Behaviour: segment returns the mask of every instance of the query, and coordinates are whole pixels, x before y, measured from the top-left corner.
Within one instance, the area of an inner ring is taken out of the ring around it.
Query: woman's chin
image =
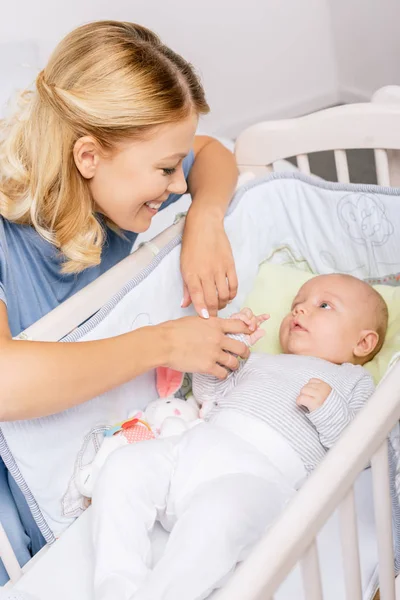
[[[148,230],[152,222],[152,214],[145,215],[140,213],[133,219],[128,223],[124,223],[124,225],[118,225],[124,230],[136,233],[143,233]]]

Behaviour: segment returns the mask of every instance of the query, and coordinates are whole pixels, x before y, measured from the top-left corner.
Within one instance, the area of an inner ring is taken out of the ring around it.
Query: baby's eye
[[[170,176],[175,173],[176,169],[177,168],[163,168],[162,170],[164,175],[166,176]]]
[[[320,308],[327,309],[331,309],[331,306],[326,302],[321,302],[319,306]]]

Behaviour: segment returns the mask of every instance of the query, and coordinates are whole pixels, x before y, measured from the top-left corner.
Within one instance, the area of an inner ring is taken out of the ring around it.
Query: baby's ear
[[[357,344],[353,349],[353,355],[359,358],[364,358],[370,355],[376,347],[379,340],[379,336],[377,332],[372,330],[363,330],[360,335],[359,340]]]

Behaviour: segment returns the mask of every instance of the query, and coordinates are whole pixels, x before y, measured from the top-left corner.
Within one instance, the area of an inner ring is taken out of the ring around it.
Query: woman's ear
[[[372,330],[363,330],[360,335],[357,345],[353,349],[353,354],[358,358],[364,358],[370,355],[376,347],[379,340],[379,336],[377,332]]]
[[[93,137],[85,136],[80,138],[76,141],[73,149],[73,153],[75,164],[82,176],[86,179],[91,179],[94,177],[100,156],[99,147]]]

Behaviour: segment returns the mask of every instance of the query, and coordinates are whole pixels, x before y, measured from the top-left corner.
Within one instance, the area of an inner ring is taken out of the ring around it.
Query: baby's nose
[[[300,314],[304,314],[305,313],[305,309],[303,305],[296,305],[292,311],[294,315]]]

